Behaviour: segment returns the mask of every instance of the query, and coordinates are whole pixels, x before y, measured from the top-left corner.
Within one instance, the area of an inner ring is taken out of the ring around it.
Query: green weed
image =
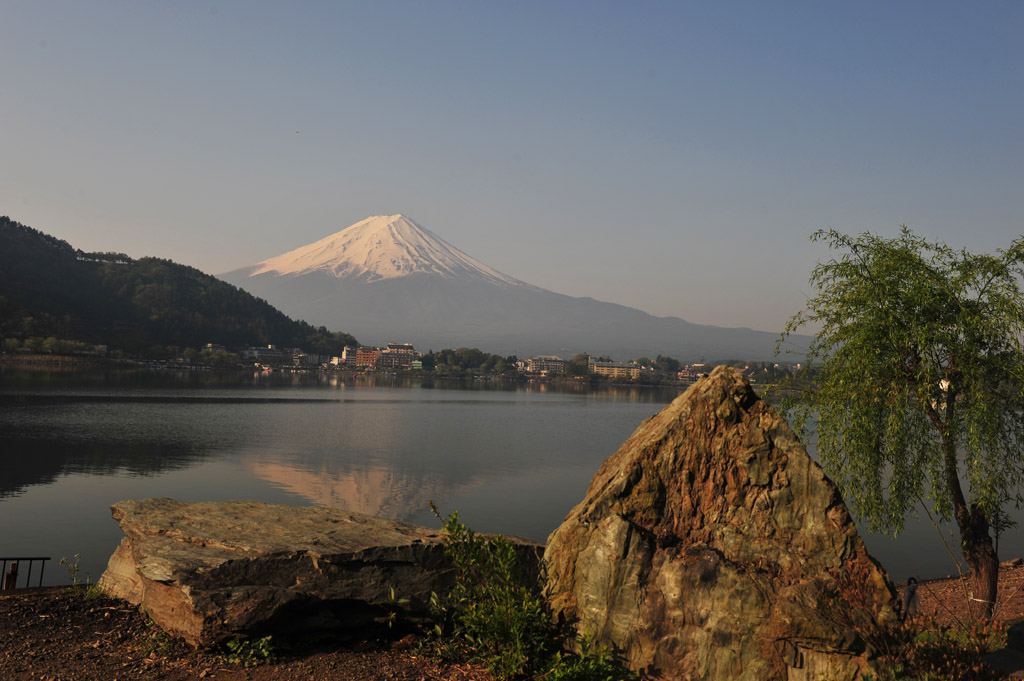
[[[86,571],[84,579],[81,576],[82,571],[80,567],[80,554],[75,553],[72,560],[66,557],[62,557],[59,561],[59,566],[65,566],[72,584],[64,590],[65,593],[82,595],[86,599],[90,600],[102,597],[104,593],[99,587],[91,582],[91,575]]]
[[[389,588],[389,596],[388,600],[384,605],[387,612],[384,618],[389,629],[392,629],[399,616],[401,610],[409,604],[410,598],[398,598],[393,586]]]
[[[223,656],[226,662],[247,668],[257,666],[271,661],[276,653],[272,637],[268,635],[258,639],[246,639],[236,638],[229,640],[225,643],[226,652]]]
[[[177,658],[191,652],[191,648],[183,639],[170,635],[157,625],[151,618],[147,618],[148,633],[143,640],[141,646],[142,651],[149,656],[164,658]],[[143,612],[141,606],[139,612]]]
[[[455,585],[444,598],[432,594],[431,603],[436,622],[427,639],[427,646],[442,659],[479,661],[498,679],[531,678],[547,681],[617,681],[637,678],[625,669],[610,651],[593,646],[587,641],[579,641],[580,655],[565,652],[565,641],[542,595],[544,576],[534,577],[525,569],[512,543],[500,536],[482,537],[460,522],[457,511],[444,519],[431,501],[431,508],[443,523],[445,550],[455,569]]]

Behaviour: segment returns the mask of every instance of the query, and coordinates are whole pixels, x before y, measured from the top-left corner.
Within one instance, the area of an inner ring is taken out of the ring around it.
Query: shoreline
[[[0,592],[0,619],[8,636],[0,646],[0,664],[11,681],[66,678],[92,681],[133,678],[162,678],[166,681],[183,681],[200,678],[227,681],[306,681],[311,678],[374,681],[384,678],[399,681],[494,681],[480,665],[438,662],[417,652],[416,644],[420,636],[410,630],[396,631],[362,641],[327,640],[291,649],[284,648],[272,659],[250,669],[229,662],[223,651],[196,649],[169,637],[149,623],[143,613],[126,602],[105,596],[90,598],[58,585]],[[958,577],[924,580],[919,588],[922,618],[934,615],[937,626],[965,624]],[[1024,621],[1024,560],[1004,561],[1000,567],[1000,592],[1008,597],[995,616],[1007,629]],[[1011,647],[989,654],[990,663],[1000,662],[1004,673],[1018,673],[1024,656],[1011,642]]]

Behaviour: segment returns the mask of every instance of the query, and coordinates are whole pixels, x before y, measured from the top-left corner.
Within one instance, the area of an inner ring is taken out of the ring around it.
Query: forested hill
[[[273,344],[326,354],[339,354],[342,346],[357,344],[350,335],[292,320],[265,301],[194,268],[157,258],[134,259],[119,253],[86,253],[57,238],[0,216],[0,337],[24,339],[53,337],[102,344],[129,352],[144,352],[157,346],[187,348],[216,342],[229,348]]]

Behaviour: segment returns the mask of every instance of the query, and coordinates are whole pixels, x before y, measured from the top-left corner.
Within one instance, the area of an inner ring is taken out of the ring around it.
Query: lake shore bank
[[[328,643],[303,649],[282,652],[275,661],[249,669],[229,663],[221,654],[196,650],[168,639],[147,623],[145,615],[126,602],[105,597],[88,599],[57,586],[0,593],[0,624],[7,635],[0,644],[0,666],[11,681],[34,679],[72,679],[85,681],[157,677],[170,681],[205,678],[226,681],[292,681],[311,679],[362,681],[385,678],[395,681],[491,681],[492,677],[479,666],[462,664],[438,664],[414,651],[415,636],[397,632],[392,639],[369,641],[346,647]],[[939,623],[955,624],[965,611],[963,590],[957,577],[923,581],[920,588],[921,616],[934,616]],[[1000,568],[1001,599],[995,616],[1008,627],[1024,622],[1024,561],[1005,561]]]

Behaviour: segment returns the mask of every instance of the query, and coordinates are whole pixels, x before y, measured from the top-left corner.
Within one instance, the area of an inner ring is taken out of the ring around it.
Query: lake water
[[[59,557],[80,554],[82,571],[97,580],[122,535],[108,508],[121,499],[165,496],[194,501],[244,499],[296,505],[326,505],[438,527],[427,503],[431,499],[446,513],[456,510],[473,529],[544,540],[581,498],[598,467],[648,417],[658,412],[679,393],[675,390],[612,388],[594,392],[534,384],[514,387],[495,383],[353,382],[316,374],[249,373],[230,374],[102,371],[67,374],[0,370],[0,556],[51,555],[44,583],[66,583],[69,575],[56,564]],[[870,550],[898,581],[911,573],[926,578],[956,571],[931,524],[915,521],[898,540],[863,534]],[[1001,537],[1001,556],[1023,555],[1019,526]]]

